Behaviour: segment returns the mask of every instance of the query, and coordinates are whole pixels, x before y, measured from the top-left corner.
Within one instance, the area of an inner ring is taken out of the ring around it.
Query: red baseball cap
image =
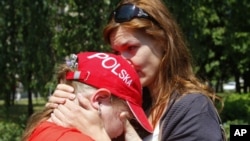
[[[110,90],[112,94],[126,101],[128,105],[134,116],[143,128],[147,131],[151,133],[153,132],[153,128],[149,122],[145,113],[142,108],[142,87],[137,73],[125,59],[120,56],[113,54],[109,53],[95,52],[82,52],[77,54],[73,60],[71,60],[70,65],[76,68],[76,71],[72,72],[68,72],[66,75],[66,80],[76,80],[86,84],[92,85],[93,87],[100,88],[105,88]]]

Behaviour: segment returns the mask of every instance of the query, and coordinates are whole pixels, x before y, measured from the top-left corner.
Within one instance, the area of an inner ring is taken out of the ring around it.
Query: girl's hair
[[[128,22],[116,23],[113,18],[110,20],[108,25],[105,28],[103,32],[104,38],[106,42],[110,43],[110,34],[118,28],[122,27],[143,31],[147,35],[151,36],[159,45],[164,51],[163,57],[162,57],[159,69],[157,74],[159,74],[156,78],[154,82],[154,96],[156,97],[151,97],[152,101],[151,111],[153,127],[158,122],[165,109],[166,105],[170,103],[170,99],[173,94],[176,93],[183,95],[191,93],[201,93],[209,97],[214,101],[217,99],[220,100],[219,96],[216,96],[212,89],[199,80],[195,75],[193,71],[192,59],[189,50],[183,37],[183,35],[180,29],[168,10],[164,5],[164,3],[160,0],[122,0],[119,5],[126,3],[132,3],[141,8],[151,15],[158,23],[158,24],[148,19],[144,18],[135,18]]]
[[[65,77],[67,72],[72,70],[71,68],[64,64],[59,66],[57,72],[57,79],[58,83],[64,83],[69,85],[73,87],[75,91],[73,92],[76,93],[84,93],[84,95],[88,97],[89,96],[93,94],[97,89],[96,88],[86,84],[76,81],[66,80]],[[54,109],[46,108],[44,110],[40,111],[37,112],[32,115],[31,116],[28,121],[26,127],[26,128],[23,133],[22,140],[23,141],[27,141],[29,137],[35,129],[41,122],[45,121],[50,118],[50,116]],[[116,106],[112,106],[115,108],[126,105],[129,112],[130,111],[125,101],[115,96],[111,95],[111,103]]]
[[[37,126],[42,122],[45,121],[50,118],[50,116],[53,111],[53,109],[47,108],[43,109],[45,110],[39,111],[35,113],[30,116],[25,129],[23,133],[22,140],[23,141],[27,141],[29,137]],[[65,76],[68,71],[72,71],[72,69],[66,65],[61,65],[58,67],[57,74],[57,79],[58,83],[65,83],[69,85],[74,87],[75,91],[81,92],[80,91],[88,93],[92,92],[90,91],[96,89],[85,84],[74,81],[69,81],[65,80]]]

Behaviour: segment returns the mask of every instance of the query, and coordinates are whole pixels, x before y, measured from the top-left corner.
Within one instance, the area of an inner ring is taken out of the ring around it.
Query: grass
[[[19,121],[21,115],[28,115],[28,99],[22,99],[18,101],[15,101],[15,104],[7,108],[4,107],[4,101],[2,100],[0,100],[0,121],[7,121],[18,122],[18,119]],[[38,111],[44,108],[45,106],[46,101],[42,98],[36,98],[38,99],[33,99],[33,107],[34,111]]]
[[[0,141],[20,141],[21,139],[21,137],[25,127],[26,127],[28,116],[28,99],[22,99],[18,101],[15,101],[15,104],[10,106],[7,109],[4,105],[3,106],[4,102],[3,100],[0,100]],[[46,100],[42,98],[37,98],[39,99],[33,99],[32,104],[33,102],[33,108],[34,112],[41,110],[45,107]]]

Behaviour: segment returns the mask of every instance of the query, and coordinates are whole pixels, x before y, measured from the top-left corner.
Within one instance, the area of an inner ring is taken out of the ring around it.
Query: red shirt
[[[38,126],[33,132],[29,138],[29,140],[27,141],[95,141],[88,136],[83,134],[79,131],[77,129],[71,128],[65,128],[57,125],[51,122],[45,121],[38,125]]]

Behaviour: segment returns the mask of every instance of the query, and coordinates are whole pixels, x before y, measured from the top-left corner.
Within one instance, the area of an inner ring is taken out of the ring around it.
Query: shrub
[[[22,134],[25,126],[24,121],[26,120],[26,116],[22,115],[18,117],[20,118],[18,119],[20,119],[18,123],[15,123],[11,121],[0,121],[0,141],[20,141],[21,137]]]
[[[4,122],[0,122],[0,141],[20,141],[20,137],[22,133],[23,129],[17,124],[16,123]]]
[[[222,119],[224,129],[225,129],[227,140],[230,140],[230,125],[246,125],[250,123],[250,94],[234,94],[224,93],[223,95],[224,103],[224,107],[220,115]]]
[[[250,123],[250,94],[230,94],[224,97],[224,107],[221,113],[220,114],[223,122],[230,121],[241,120],[245,122],[246,123]]]

